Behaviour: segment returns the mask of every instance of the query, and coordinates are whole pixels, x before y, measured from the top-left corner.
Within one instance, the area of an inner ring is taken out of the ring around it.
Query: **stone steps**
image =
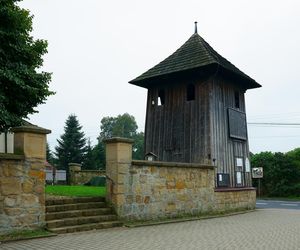
[[[105,202],[105,198],[103,197],[76,197],[74,198],[68,197],[61,199],[47,199],[46,202],[46,206],[57,205],[63,205],[77,203],[95,202]]]
[[[113,221],[117,220],[117,216],[112,214],[110,215],[91,216],[87,216],[72,218],[67,218],[55,220],[51,220],[46,222],[46,225],[48,229],[54,228],[67,226],[71,226],[85,224],[97,223],[107,221]]]
[[[111,208],[107,206],[105,202],[105,198],[101,197],[82,197],[78,198],[49,199],[46,200],[46,225],[49,231],[57,233],[65,233],[89,230],[107,228],[119,226],[122,226],[122,222],[118,221],[117,216],[113,213]]]
[[[70,204],[56,205],[46,206],[46,213],[55,212],[67,211],[72,210],[80,210],[94,208],[102,208],[106,207],[106,203],[104,202],[87,202],[85,203],[78,203]]]
[[[70,210],[59,212],[46,213],[46,219],[47,221],[60,219],[67,218],[77,217],[88,216],[104,215],[112,213],[112,212],[111,208],[107,208],[106,207],[102,208],[99,208],[83,210]]]
[[[78,225],[74,226],[65,226],[67,227],[54,228],[49,231],[51,231],[55,233],[70,233],[84,231],[100,229],[105,229],[115,227],[119,227],[123,225],[123,223],[119,221],[109,221],[107,222],[95,223]]]

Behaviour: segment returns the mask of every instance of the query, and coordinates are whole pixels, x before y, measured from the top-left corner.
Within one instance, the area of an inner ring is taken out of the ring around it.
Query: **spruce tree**
[[[103,141],[99,139],[98,138],[98,143],[93,147],[92,152],[93,157],[95,165],[96,165],[96,169],[105,169],[105,146]]]
[[[85,158],[82,165],[82,169],[87,170],[96,170],[100,168],[97,165],[97,157],[95,157],[94,148],[96,147],[92,147],[90,139],[88,139],[87,144]]]
[[[81,131],[82,129],[76,116],[72,114],[67,118],[64,129],[64,134],[57,140],[58,144],[55,148],[56,161],[58,169],[64,169],[68,171],[68,163],[77,163],[81,164],[84,160],[86,151],[86,141],[84,133]]]
[[[52,165],[54,165],[54,159],[53,154],[47,141],[46,146],[46,158],[47,162],[51,164]]]

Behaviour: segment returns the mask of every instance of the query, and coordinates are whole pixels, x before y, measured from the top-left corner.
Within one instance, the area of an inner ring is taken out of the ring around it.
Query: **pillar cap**
[[[132,139],[120,137],[113,137],[111,138],[106,139],[102,140],[105,141],[103,142],[107,144],[114,143],[124,143],[133,144],[134,142],[134,140]]]
[[[12,128],[11,131],[15,133],[22,132],[26,132],[40,134],[50,134],[51,132],[52,131],[41,127],[39,127],[34,125],[32,126],[21,126]]]
[[[68,166],[81,166],[81,164],[77,163],[68,163]]]

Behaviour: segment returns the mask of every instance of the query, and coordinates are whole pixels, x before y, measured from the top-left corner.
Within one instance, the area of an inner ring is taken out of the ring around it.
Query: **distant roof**
[[[245,88],[253,88],[262,87],[257,82],[241,71],[227,60],[216,52],[199,34],[195,32],[180,48],[171,55],[164,60],[135,79],[130,81],[130,83],[143,87],[148,87],[152,80],[156,80],[161,77],[191,70],[201,70],[208,66],[212,65],[216,65],[223,69],[224,72],[229,72],[229,74],[232,74],[243,80]]]

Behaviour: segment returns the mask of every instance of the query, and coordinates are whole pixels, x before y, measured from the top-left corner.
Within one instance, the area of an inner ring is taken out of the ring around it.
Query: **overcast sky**
[[[140,131],[144,130],[146,95],[147,90],[127,83],[164,59],[181,46],[194,33],[194,21],[198,21],[198,33],[216,50],[236,66],[261,84],[262,88],[246,91],[247,122],[275,122],[300,123],[300,76],[299,72],[300,46],[300,1],[294,0],[279,1],[275,0],[226,0],[194,0],[153,0],[149,1],[137,0],[116,1],[82,0],[25,0],[19,5],[30,10],[34,16],[33,37],[49,40],[48,53],[44,58],[44,71],[53,72],[50,88],[57,93],[48,99],[46,103],[37,108],[40,113],[30,116],[30,122],[52,130],[52,134],[47,137],[52,150],[56,144],[56,139],[62,134],[65,121],[69,114],[76,114],[86,135],[95,143],[100,130],[100,122],[103,116],[114,116],[128,112],[136,118]],[[270,151],[288,151],[300,146],[300,126],[288,127],[269,127],[248,126],[250,148],[251,152]]]

